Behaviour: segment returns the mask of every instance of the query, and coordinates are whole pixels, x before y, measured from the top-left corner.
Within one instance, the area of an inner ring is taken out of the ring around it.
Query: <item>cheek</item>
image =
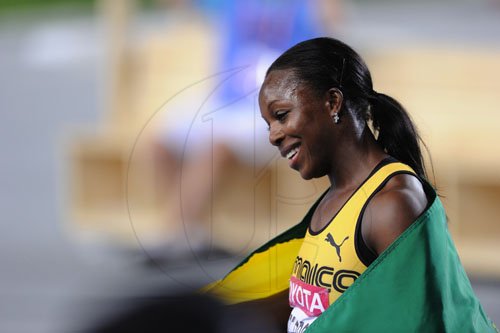
[[[291,113],[290,113],[287,120],[287,126],[296,130],[300,129],[304,126],[302,124],[303,122],[302,117],[298,114],[295,112]]]
[[[309,137],[311,133],[311,125],[313,124],[309,118],[299,112],[294,112],[292,115],[291,113],[287,122],[286,127],[288,128],[295,133],[303,137]]]
[[[324,175],[324,172],[328,166],[330,162],[330,157],[331,145],[327,137],[323,136],[317,132],[315,133],[311,133],[315,136],[310,140],[305,142],[304,157],[308,164],[311,172],[314,173],[314,177],[320,176]],[[315,129],[318,131],[321,129]]]

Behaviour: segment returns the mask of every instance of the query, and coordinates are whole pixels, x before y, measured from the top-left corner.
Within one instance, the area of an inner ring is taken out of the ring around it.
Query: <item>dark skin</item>
[[[259,101],[262,117],[269,126],[269,142],[276,146],[284,157],[288,155],[290,166],[299,172],[304,179],[310,179],[327,175],[332,185],[313,214],[310,227],[314,232],[326,226],[332,218],[337,213],[359,185],[365,180],[376,165],[388,156],[376,142],[374,137],[363,119],[358,119],[344,105],[343,95],[339,89],[332,88],[322,94],[316,93],[306,84],[299,81],[292,69],[271,71],[266,78],[260,92]],[[371,199],[363,216],[361,229],[363,239],[368,247],[379,255],[400,235],[408,228],[425,209],[427,205],[427,197],[420,182],[413,176],[402,174],[392,177],[384,187]],[[280,325],[285,325],[290,311],[288,304],[288,290],[268,299],[255,301],[260,310],[275,314]],[[340,120],[336,125],[332,119],[335,113],[339,114]]]

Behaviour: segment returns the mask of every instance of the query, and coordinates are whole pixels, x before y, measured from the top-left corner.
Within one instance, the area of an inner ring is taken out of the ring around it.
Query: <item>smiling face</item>
[[[272,144],[278,147],[282,156],[288,159],[289,166],[298,171],[304,179],[320,177],[328,173],[332,164],[332,151],[335,140],[335,129],[331,116],[337,109],[333,108],[327,92],[322,97],[318,97],[308,86],[298,80],[291,69],[285,70],[273,70],[266,78],[259,93],[259,103],[262,116],[269,127],[269,139]]]

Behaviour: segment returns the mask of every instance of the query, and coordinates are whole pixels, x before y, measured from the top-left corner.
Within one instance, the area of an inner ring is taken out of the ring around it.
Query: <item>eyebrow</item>
[[[275,100],[273,100],[268,103],[267,106],[268,109],[272,107],[271,106],[276,102],[279,102],[284,100],[277,99]],[[294,87],[291,92],[291,94],[292,96],[296,94],[297,88],[298,87]]]
[[[278,99],[274,100],[268,103],[267,106],[268,109],[272,107],[271,106],[275,103],[280,101],[281,100],[276,100]]]

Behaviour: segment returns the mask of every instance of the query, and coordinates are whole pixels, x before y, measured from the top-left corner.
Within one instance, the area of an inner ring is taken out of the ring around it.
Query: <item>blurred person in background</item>
[[[170,235],[166,235],[166,246],[150,252],[154,256],[167,259],[192,252],[204,252],[210,248],[208,227],[202,216],[202,210],[207,205],[214,186],[223,176],[224,170],[238,161],[249,166],[262,166],[269,162],[274,155],[265,142],[265,126],[259,122],[254,127],[256,110],[256,93],[268,65],[284,50],[301,40],[317,36],[325,31],[326,26],[335,22],[333,15],[326,19],[329,12],[338,15],[335,1],[294,1],[274,0],[270,1],[201,1],[192,3],[210,11],[221,41],[220,52],[217,56],[218,64],[214,71],[220,81],[212,94],[202,103],[205,96],[197,96],[197,106],[186,104],[186,108],[199,108],[197,118],[183,117],[162,130],[154,144],[160,185],[170,192],[167,212]],[[183,114],[181,106],[172,112]],[[190,237],[187,243],[184,232]]]

